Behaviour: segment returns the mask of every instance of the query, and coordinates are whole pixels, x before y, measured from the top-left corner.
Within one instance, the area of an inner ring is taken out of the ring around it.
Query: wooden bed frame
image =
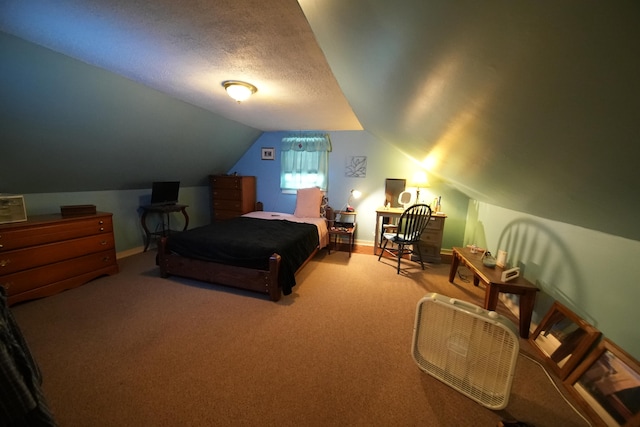
[[[278,280],[281,256],[275,253],[269,258],[269,270],[262,270],[239,267],[184,257],[170,252],[167,248],[167,237],[162,237],[158,244],[158,253],[157,262],[160,268],[161,277],[166,278],[172,275],[203,281],[209,283],[218,284],[265,294],[273,301],[279,301],[282,295],[282,287]],[[318,250],[317,247],[305,261],[296,272],[296,274],[314,257]]]

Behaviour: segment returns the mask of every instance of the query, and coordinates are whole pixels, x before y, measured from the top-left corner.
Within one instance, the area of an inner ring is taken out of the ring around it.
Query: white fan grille
[[[418,305],[414,333],[413,356],[421,369],[481,404],[492,409],[502,409],[507,406],[519,347],[519,342],[512,323],[502,316],[490,318],[487,311],[475,306],[468,306],[463,310],[448,302],[443,303],[444,298],[432,294],[423,299]]]

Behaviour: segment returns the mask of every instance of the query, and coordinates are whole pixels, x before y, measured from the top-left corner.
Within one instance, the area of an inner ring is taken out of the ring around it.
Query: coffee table
[[[486,286],[484,305],[484,309],[495,311],[497,306],[499,293],[507,293],[519,295],[519,330],[521,338],[528,338],[531,320],[535,303],[536,294],[539,290],[539,288],[521,276],[506,282],[501,280],[501,276],[504,269],[497,266],[492,268],[484,266],[482,262],[482,252],[473,253],[471,248],[453,247],[453,257],[449,277],[449,282],[453,284],[459,264],[466,265],[473,274],[473,284],[477,287],[481,281]]]

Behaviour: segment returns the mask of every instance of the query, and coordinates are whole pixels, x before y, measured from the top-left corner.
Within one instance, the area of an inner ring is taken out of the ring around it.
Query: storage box
[[[23,195],[13,195],[0,193],[0,224],[27,221],[26,209]]]
[[[67,205],[60,207],[62,216],[66,217],[70,216],[74,216],[95,215],[96,213],[96,205]]]

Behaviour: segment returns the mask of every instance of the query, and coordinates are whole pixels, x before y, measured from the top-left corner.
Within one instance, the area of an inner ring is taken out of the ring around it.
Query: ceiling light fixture
[[[222,81],[222,85],[225,89],[230,97],[237,101],[239,103],[246,100],[253,94],[257,92],[257,88],[253,85],[245,82],[233,80]]]

